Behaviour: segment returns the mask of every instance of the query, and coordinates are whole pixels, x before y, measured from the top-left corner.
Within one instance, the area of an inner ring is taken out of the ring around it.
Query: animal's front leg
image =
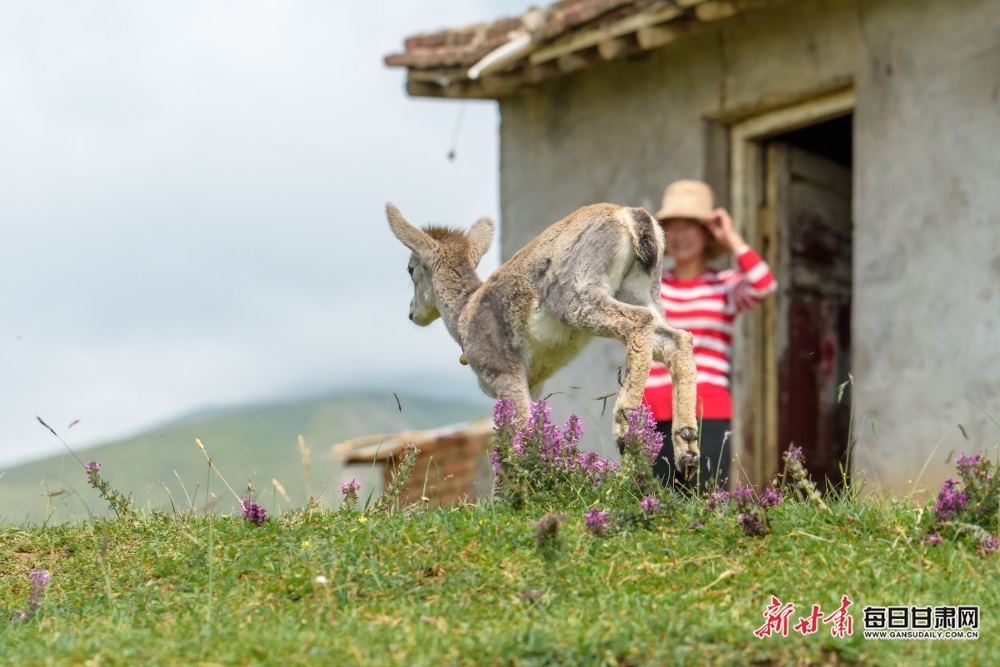
[[[531,398],[528,388],[523,379],[523,373],[513,372],[509,375],[498,376],[491,379],[491,383],[495,388],[497,400],[508,399],[512,401],[515,413],[514,424],[517,429],[523,429],[527,424],[530,416],[531,406]]]

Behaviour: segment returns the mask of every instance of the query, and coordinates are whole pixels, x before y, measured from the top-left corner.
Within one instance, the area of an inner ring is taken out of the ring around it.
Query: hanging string
[[[457,153],[457,143],[460,129],[465,109],[465,101],[463,100],[460,105],[453,132],[450,148],[447,154],[447,159],[452,162],[455,158]]]

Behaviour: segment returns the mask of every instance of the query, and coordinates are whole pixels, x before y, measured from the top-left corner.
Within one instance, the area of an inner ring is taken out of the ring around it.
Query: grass
[[[123,505],[118,518],[21,527],[0,523],[0,663],[35,664],[640,665],[993,664],[1000,647],[1000,589],[994,583],[1000,569],[995,532],[1000,466],[979,455],[962,455],[955,463],[961,480],[945,487],[932,504],[847,488],[818,499],[795,468],[800,456],[790,449],[782,498],[737,487],[725,502],[715,493],[711,503],[673,493],[652,483],[649,466],[659,448],[649,416],[631,415],[624,458],[617,464],[601,463],[576,449],[579,427],[572,419],[562,430],[550,423],[544,402],[535,405],[525,429],[514,426],[512,403],[496,405],[496,499],[428,511],[419,506],[399,508],[385,500],[364,508],[325,509],[320,500],[257,525],[237,516],[200,511],[194,502],[169,513]],[[959,606],[979,606],[978,640],[866,640],[863,635],[864,607]],[[829,616],[847,596],[854,633],[836,637],[828,624],[807,635],[793,629],[817,604]],[[773,597],[794,605],[785,636],[756,637]],[[107,467],[88,469],[89,482],[113,506],[121,496],[106,480]],[[237,496],[215,466],[210,458],[206,487]],[[754,529],[745,520],[751,514],[762,520]],[[605,535],[596,520],[606,510]]]
[[[44,567],[52,574],[39,609],[27,623],[0,623],[3,662],[11,664],[351,664],[380,665],[507,664],[993,664],[1000,645],[1000,593],[997,556],[980,557],[965,542],[929,546],[917,537],[918,506],[909,501],[872,497],[864,500],[830,502],[829,513],[810,503],[787,501],[768,511],[773,534],[754,538],[743,535],[732,515],[718,516],[696,500],[678,501],[652,528],[597,538],[584,530],[584,506],[512,508],[494,501],[433,511],[374,515],[311,508],[283,514],[258,527],[235,517],[199,516],[183,520],[155,512],[134,521],[116,520],[26,528],[0,526],[0,609],[7,618],[28,604],[30,568]],[[953,605],[978,604],[982,610],[978,641],[874,641],[861,638],[862,608],[867,605]],[[846,594],[853,601],[854,635],[845,639],[833,638],[825,625],[816,634],[758,639],[753,634],[772,595],[796,605],[792,623],[818,603],[829,614]],[[548,558],[538,551],[532,521],[549,512],[565,514],[560,548]]]

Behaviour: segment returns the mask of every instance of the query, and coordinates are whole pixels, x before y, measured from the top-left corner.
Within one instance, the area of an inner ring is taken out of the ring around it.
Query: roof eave
[[[517,31],[510,33],[510,39],[489,51],[475,52],[477,59],[473,66],[437,57],[437,66],[423,65],[419,53],[386,57],[387,65],[408,67],[407,94],[416,97],[498,99],[518,94],[545,81],[613,60],[640,57],[654,50],[715,28],[720,22],[742,13],[790,0],[674,0],[653,3],[637,13],[625,16],[619,20],[592,25],[560,34],[551,39],[544,39],[539,32]],[[466,51],[465,57],[469,58],[473,51]]]

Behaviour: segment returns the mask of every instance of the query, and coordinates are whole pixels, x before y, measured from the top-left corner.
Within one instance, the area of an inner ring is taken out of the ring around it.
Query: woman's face
[[[703,256],[708,240],[708,231],[703,224],[693,219],[679,218],[667,219],[661,223],[665,232],[665,252],[677,262],[686,262],[699,259]]]

